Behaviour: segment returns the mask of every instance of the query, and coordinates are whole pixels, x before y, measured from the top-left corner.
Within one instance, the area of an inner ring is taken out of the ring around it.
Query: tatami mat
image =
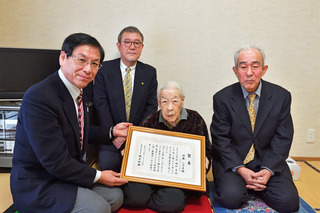
[[[301,166],[301,171],[300,176],[298,181],[294,181],[298,189],[300,196],[311,206],[319,212],[320,212],[320,171],[320,161],[297,161]],[[9,186],[10,170],[6,169],[0,168],[0,212],[4,212],[12,203],[12,199]],[[211,174],[209,179],[212,179]]]
[[[13,203],[9,185],[10,183],[10,173],[8,173],[8,170],[0,169],[1,173],[0,173],[0,212],[3,212]],[[1,172],[6,172],[4,173]]]
[[[301,166],[301,171],[300,176],[298,181],[294,181],[295,184],[298,189],[299,195],[311,206],[316,210],[320,210],[320,172],[319,174],[320,166],[320,161],[308,161],[306,162],[302,161],[298,161],[298,162]]]

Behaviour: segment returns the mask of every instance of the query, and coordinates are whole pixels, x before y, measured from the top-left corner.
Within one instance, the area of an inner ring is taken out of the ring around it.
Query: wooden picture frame
[[[206,176],[205,161],[206,157],[205,152],[205,136],[196,135],[171,131],[162,130],[150,128],[134,126],[130,126],[128,132],[121,169],[121,177],[130,181],[157,185],[174,187],[199,191],[206,191]]]

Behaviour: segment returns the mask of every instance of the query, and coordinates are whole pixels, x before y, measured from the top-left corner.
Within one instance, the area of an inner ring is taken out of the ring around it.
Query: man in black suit
[[[85,99],[85,94],[81,97],[84,87],[93,80],[99,69],[104,56],[103,49],[96,39],[86,34],[78,33],[68,36],[64,41],[59,58],[60,69],[41,82],[30,87],[26,92],[20,109],[16,131],[16,136],[12,166],[10,183],[15,209],[20,211],[33,213],[40,212],[109,212],[117,210],[123,203],[123,194],[120,188],[110,186],[119,186],[128,182],[119,178],[120,174],[112,171],[99,171],[85,164],[84,155],[86,151],[89,134],[95,135],[95,141],[108,142],[109,136],[109,130],[101,127],[89,127],[88,122],[87,103]],[[127,134],[128,123],[121,123],[113,128],[113,136],[123,136]]]
[[[120,58],[103,62],[102,67],[95,79],[94,90],[94,104],[99,125],[112,129],[117,124],[121,122],[129,122],[134,125],[138,125],[149,115],[157,110],[157,102],[156,98],[157,84],[156,68],[138,61],[144,46],[142,33],[136,27],[130,26],[123,29],[120,33],[118,37],[117,47],[120,53]],[[98,159],[100,169],[110,169],[119,173],[121,166],[121,153],[126,137],[114,137],[112,145],[100,145]],[[131,89],[131,97],[126,100],[125,93],[126,74],[130,75],[131,80],[129,88]],[[126,71],[128,67],[130,71]]]
[[[299,210],[299,197],[291,176],[289,168],[285,161],[289,154],[292,142],[293,134],[293,125],[290,112],[291,96],[289,92],[280,86],[261,80],[262,76],[266,73],[268,66],[264,64],[265,58],[263,51],[259,48],[254,46],[244,46],[237,51],[234,56],[235,66],[233,70],[239,81],[239,82],[229,86],[216,93],[213,98],[213,104],[214,114],[212,120],[211,128],[212,142],[214,151],[213,166],[213,172],[215,187],[215,200],[221,203],[224,207],[232,209],[239,208],[250,199],[251,193],[256,194],[262,198],[269,205],[274,209],[280,212],[293,212]],[[251,101],[248,96],[253,97]]]

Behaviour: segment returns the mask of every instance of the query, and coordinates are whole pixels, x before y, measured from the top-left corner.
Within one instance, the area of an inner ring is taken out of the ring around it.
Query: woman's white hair
[[[179,93],[182,100],[184,98],[184,94],[182,89],[180,85],[177,82],[173,81],[169,81],[165,83],[158,87],[157,91],[157,95],[158,99],[160,98],[160,94],[162,90],[176,89],[180,92]]]

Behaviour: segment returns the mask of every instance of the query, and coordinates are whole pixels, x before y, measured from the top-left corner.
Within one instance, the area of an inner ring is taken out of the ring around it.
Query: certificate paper
[[[121,177],[131,181],[183,188],[194,190],[205,191],[205,147],[205,137],[203,136],[161,130],[141,127],[130,127],[129,129],[121,171]]]

